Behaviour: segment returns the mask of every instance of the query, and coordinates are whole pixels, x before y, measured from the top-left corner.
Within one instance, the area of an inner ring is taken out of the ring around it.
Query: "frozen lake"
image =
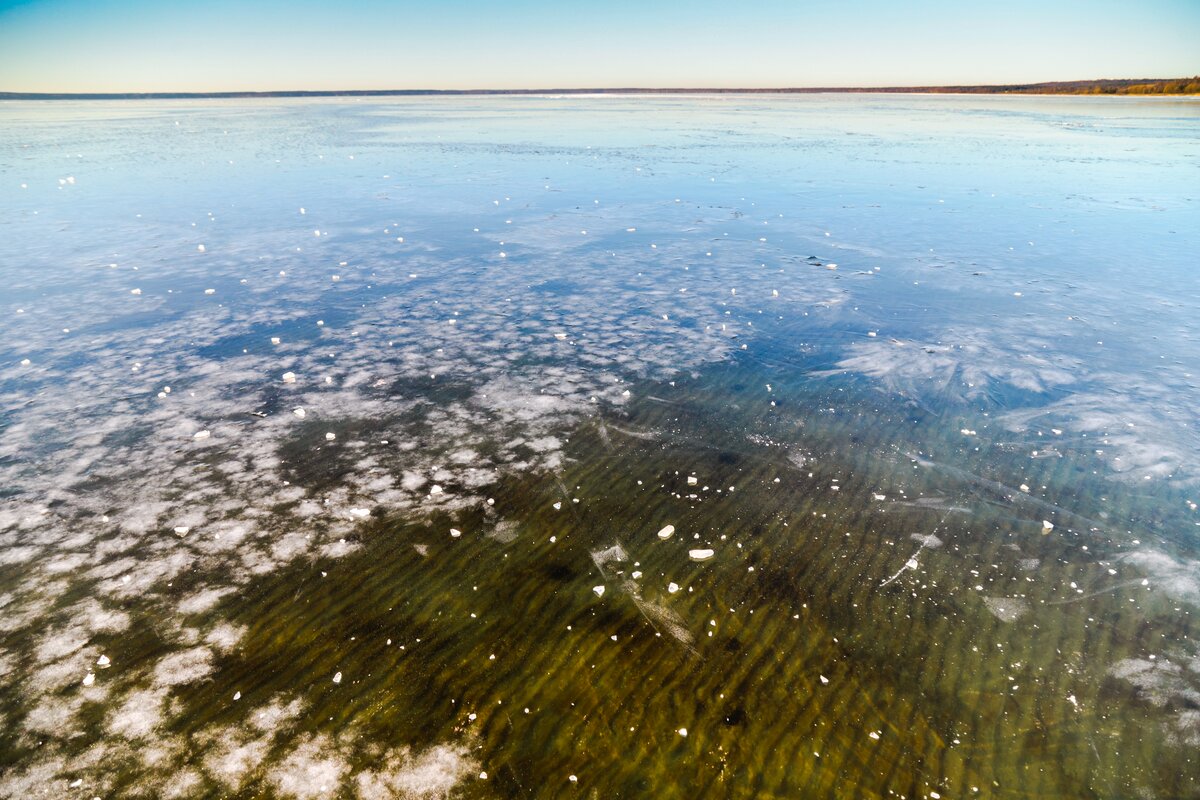
[[[552,797],[1200,798],[1200,102],[1159,98],[753,95],[0,103],[0,797],[548,798]]]

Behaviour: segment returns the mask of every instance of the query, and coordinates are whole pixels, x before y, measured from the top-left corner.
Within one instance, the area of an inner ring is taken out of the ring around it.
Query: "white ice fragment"
[[[133,288],[130,293],[133,295],[141,295],[143,291],[139,288]]]
[[[1050,531],[1054,529],[1054,524],[1051,522],[1043,519],[1042,524],[1043,531],[1048,533]]]
[[[874,499],[877,501],[885,501],[886,499],[886,495],[875,493],[877,494],[873,494]]]
[[[688,733],[687,729],[683,727],[680,727],[677,732],[679,736],[687,738]]]
[[[195,433],[193,437],[196,440],[204,440],[210,438],[211,432],[207,430],[202,430]]]
[[[563,340],[567,339],[567,335],[568,334],[559,332],[554,334],[555,338],[559,340]]]
[[[444,490],[442,486],[435,484],[431,488],[429,493],[432,497],[432,495],[439,495],[444,493]]]
[[[342,672],[338,671],[334,676],[332,680],[336,684],[340,684],[342,677]]]
[[[1031,490],[1029,486],[1025,484],[1021,484],[1019,488],[1020,488],[1020,491],[1027,493]]]
[[[280,345],[281,341],[280,337],[271,337],[270,342],[271,340],[271,344],[276,345]]]
[[[914,570],[918,569],[919,563],[914,559],[909,559],[906,563],[906,567],[909,569]]]
[[[202,253],[206,251],[206,248],[204,244],[199,244],[197,248],[198,252]]]
[[[606,586],[601,585],[593,587],[592,591],[598,596],[596,597],[602,597],[605,591]]]
[[[714,550],[710,549],[693,549],[689,551],[689,557],[694,560],[701,561],[708,560],[714,556]]]
[[[296,377],[295,373],[291,372],[287,372],[283,374],[282,379],[283,383],[288,384],[294,384],[296,381]]]
[[[668,584],[668,592],[671,594],[677,593],[680,589],[679,585],[673,582]]]
[[[105,655],[101,655],[96,662],[97,665],[103,668],[109,666],[111,662],[109,658]]]
[[[479,778],[482,780],[487,780],[489,774],[485,771],[481,771],[479,774]]]
[[[819,675],[820,682],[824,685],[828,685],[830,682],[828,678],[827,678],[823,675]]]
[[[31,365],[31,361],[29,358],[25,358],[21,360],[20,364],[23,366],[27,366]]]
[[[697,485],[698,481],[697,476],[687,476],[687,485],[692,486]]]
[[[207,295],[214,295],[216,290],[212,288],[209,288],[204,290],[204,294]]]
[[[568,776],[568,780],[573,783],[576,783],[578,780],[577,776],[573,774],[572,774]]]
[[[1077,698],[1072,694],[1067,697],[1067,699],[1073,706],[1078,707]]]
[[[872,731],[867,735],[874,740],[880,740],[880,735],[877,731]]]
[[[457,529],[451,528],[450,530],[450,534],[452,538],[458,538],[462,535],[461,531]]]
[[[95,681],[95,674],[89,671],[85,676],[82,682],[85,687],[93,685]]]
[[[672,525],[667,525],[661,529],[658,533],[658,538],[665,540],[671,537],[675,531],[675,527]]]
[[[190,526],[175,526],[173,529],[174,533],[180,536],[184,536],[190,532]]]
[[[357,507],[355,508],[351,508],[348,513],[349,513],[351,517],[359,519],[366,519],[370,514],[369,510],[365,508]]]
[[[631,578],[635,580],[640,578],[641,577],[643,573],[640,571],[633,571],[631,574]]]
[[[305,215],[306,213],[306,209],[303,207],[302,206],[299,210],[299,212],[301,215]]]
[[[560,510],[562,506],[561,500],[553,504],[553,508],[556,510]]]
[[[336,438],[336,434],[332,432],[327,432],[325,435],[325,439],[328,441],[334,441]]]
[[[293,409],[293,413],[297,418],[303,419],[306,417],[306,413],[305,409],[301,407],[296,407],[298,408]]]

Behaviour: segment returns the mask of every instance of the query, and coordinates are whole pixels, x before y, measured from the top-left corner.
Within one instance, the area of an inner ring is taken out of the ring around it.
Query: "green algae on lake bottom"
[[[338,559],[295,565],[222,599],[221,613],[247,629],[236,649],[219,659],[210,681],[182,688],[173,736],[245,723],[245,712],[283,696],[303,696],[308,706],[288,725],[332,740],[352,769],[369,768],[385,746],[402,745],[417,751],[457,742],[490,778],[455,790],[463,796],[556,797],[575,790],[602,797],[962,796],[1017,797],[1123,796],[1143,786],[1172,796],[1189,793],[1197,774],[1187,747],[1169,736],[1176,707],[1139,698],[1108,673],[1112,664],[1158,652],[1195,633],[1190,617],[1142,586],[1141,572],[1120,562],[1130,539],[1165,535],[1161,521],[1143,521],[1143,533],[1097,528],[1089,518],[1100,483],[1080,456],[1031,460],[1026,453],[976,437],[896,396],[870,395],[846,380],[806,381],[775,375],[768,394],[760,368],[729,366],[671,385],[643,386],[630,407],[598,413],[571,432],[562,473],[504,480],[488,493],[494,503],[414,518],[384,513],[359,525],[360,550]],[[1129,490],[1104,501],[1136,520],[1141,498]],[[716,550],[710,562],[689,561],[687,550],[702,546]],[[666,542],[654,534],[667,523],[678,529]]]

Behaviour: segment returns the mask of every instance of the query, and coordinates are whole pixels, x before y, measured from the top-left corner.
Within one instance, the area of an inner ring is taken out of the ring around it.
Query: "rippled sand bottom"
[[[739,797],[1048,797],[1128,796],[1145,787],[1163,796],[1187,796],[1197,776],[1184,723],[1190,711],[1170,695],[1171,669],[1145,657],[1197,632],[1125,557],[1136,536],[1089,518],[1098,485],[1074,457],[1032,460],[1012,447],[964,448],[961,430],[897,396],[869,395],[845,379],[794,383],[753,363],[713,368],[693,379],[642,387],[625,411],[597,414],[569,434],[562,472],[502,481],[476,506],[424,516],[377,514],[362,524],[350,555],[289,567],[216,602],[214,613],[245,632],[200,683],[180,680],[164,740],[194,772],[194,790],[219,793],[224,778],[248,796],[317,792],[322,779],[347,796],[454,796]],[[120,637],[125,661],[155,658],[162,645],[149,633]],[[1140,498],[1130,490],[1103,503],[1136,517]],[[112,791],[136,793],[140,768]],[[272,737],[282,730],[293,750],[279,750]],[[708,560],[689,558],[689,550],[713,550]]]

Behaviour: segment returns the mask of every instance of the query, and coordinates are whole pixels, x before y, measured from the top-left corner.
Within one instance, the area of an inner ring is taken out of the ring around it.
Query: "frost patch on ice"
[[[196,647],[168,655],[159,661],[154,670],[154,682],[156,686],[172,686],[191,683],[209,675],[213,670],[211,650],[204,647]]]
[[[333,797],[341,794],[341,783],[348,769],[330,738],[324,735],[316,735],[308,738],[296,747],[269,771],[269,780],[281,796],[301,800],[312,798]]]
[[[358,773],[355,783],[359,800],[442,800],[449,797],[458,785],[475,774],[479,768],[479,762],[471,757],[467,748],[460,745],[437,745],[419,753],[414,753],[407,747],[393,749],[384,754],[378,767]]]

